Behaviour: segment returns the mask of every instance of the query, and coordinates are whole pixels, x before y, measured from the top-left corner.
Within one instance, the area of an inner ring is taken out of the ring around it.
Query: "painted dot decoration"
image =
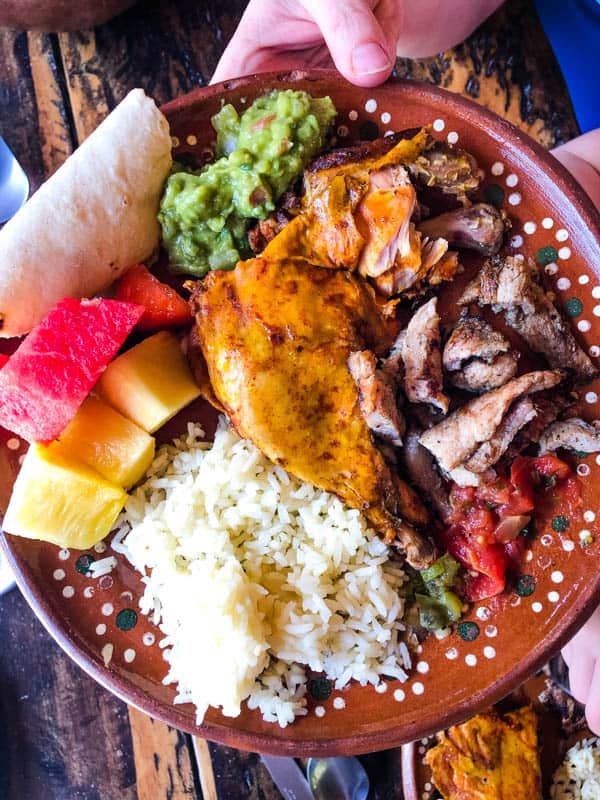
[[[73,597],[75,593],[75,590],[73,586],[67,585],[63,588],[62,593],[63,597],[64,597],[68,599]]]
[[[376,111],[377,109],[377,102],[374,98],[370,98],[365,104],[365,111],[368,113],[372,113]]]
[[[561,247],[558,251],[558,258],[561,260],[565,260],[569,259],[571,255],[571,251],[569,247]]]
[[[337,129],[337,132],[340,137],[347,137],[349,133],[349,131],[348,127],[344,125],[340,125]]]
[[[545,547],[548,547],[552,545],[553,541],[553,537],[549,534],[544,534],[540,539],[541,544]]]
[[[600,347],[596,345],[592,345],[589,349],[589,353],[592,357],[596,357],[600,356]]]
[[[325,708],[322,706],[316,706],[314,710],[315,715],[320,718],[324,717],[326,712]]]
[[[587,320],[582,320],[577,323],[577,328],[582,332],[588,332],[591,328],[591,323]]]
[[[424,687],[423,683],[416,681],[412,686],[412,690],[415,695],[419,696],[423,694],[424,692]]]
[[[108,643],[102,647],[101,654],[106,668],[109,665],[114,651],[114,646],[110,643]]]
[[[543,604],[537,601],[533,602],[531,607],[533,612],[536,613],[540,613],[543,609]]]
[[[548,594],[548,598],[549,602],[553,603],[557,603],[559,601],[560,597],[559,593],[555,591],[550,591]]]
[[[137,613],[134,609],[126,608],[119,612],[116,617],[116,624],[119,629],[123,631],[129,631],[133,629],[137,623],[138,619]]]
[[[445,655],[448,660],[456,660],[458,657],[458,652],[456,648],[450,648],[450,649],[446,651]]]
[[[565,532],[569,528],[570,524],[569,520],[566,516],[562,515],[557,515],[552,519],[551,526],[553,530],[559,533]]]
[[[573,297],[574,298],[570,298],[565,302],[564,307],[565,312],[569,317],[574,318],[578,316],[582,313],[583,309],[583,305],[581,301],[577,298]]]
[[[600,286],[595,286],[592,290],[591,295],[592,293],[592,297],[596,299],[600,299]]]
[[[106,590],[112,588],[114,582],[112,577],[109,575],[103,575],[99,580],[99,585],[101,589]]]
[[[155,635],[151,632],[145,632],[142,638],[142,641],[145,646],[151,646],[155,643],[156,639]]]
[[[132,663],[136,657],[136,653],[134,649],[130,648],[129,648],[124,651],[124,652],[123,656],[126,663]]]
[[[106,633],[107,629],[107,628],[106,624],[102,623],[101,623],[96,626],[96,634],[100,636],[104,635]]]
[[[467,621],[459,623],[458,628],[458,634],[463,641],[471,642],[478,638],[480,631],[480,627],[474,622],[470,621]]]
[[[562,291],[568,290],[571,286],[571,282],[568,278],[564,277],[562,277],[558,279],[557,284],[556,284],[558,289]]]
[[[551,276],[555,275],[558,271],[558,265],[554,262],[550,262],[552,263],[547,264],[544,268],[545,273]]]
[[[537,227],[536,223],[531,221],[528,221],[524,224],[523,229],[526,234],[530,235],[534,234],[537,229]]]
[[[428,662],[423,661],[419,661],[421,662],[418,662],[416,668],[418,672],[422,674],[426,674],[428,673],[430,668]]]
[[[545,217],[542,221],[542,227],[548,230],[553,228],[554,222],[551,217]]]
[[[79,557],[76,562],[75,565],[76,570],[81,574],[85,575],[89,574],[89,569],[90,565],[95,561],[94,557],[88,554],[84,554]]]
[[[529,575],[520,575],[515,582],[515,591],[519,597],[528,597],[534,593],[536,586],[536,581],[534,577]]]
[[[380,694],[384,694],[387,690],[387,683],[383,682],[381,682],[375,686],[375,691]]]
[[[593,312],[594,316],[600,316],[600,305],[596,305],[593,309]]]
[[[58,551],[58,558],[61,560],[65,561],[69,559],[70,557],[70,552],[68,549],[64,548]]]
[[[100,554],[105,552],[107,549],[107,545],[102,541],[97,543],[94,547],[95,552]]]
[[[523,245],[524,241],[522,236],[518,234],[512,237],[510,241],[510,246],[513,248],[519,248]]]
[[[328,699],[333,691],[330,683],[325,677],[319,677],[311,680],[309,683],[309,690],[312,696],[317,700],[323,701]]]
[[[447,136],[447,140],[449,144],[455,144],[458,142],[459,136],[457,132],[455,131],[450,131]]]
[[[338,696],[334,698],[333,703],[333,707],[337,710],[341,710],[345,708],[346,704],[345,699],[342,697]]]
[[[552,582],[557,584],[561,583],[564,579],[564,576],[562,572],[558,570],[552,572],[551,577]]]
[[[465,657],[465,662],[468,666],[472,667],[476,666],[477,663],[477,659],[476,655],[472,654],[467,654]]]
[[[488,625],[485,629],[485,635],[489,638],[494,638],[498,635],[498,630],[496,626],[492,625]]]
[[[580,285],[584,285],[588,284],[590,280],[589,276],[585,274],[581,274],[578,278],[578,282]]]
[[[506,177],[506,184],[508,187],[513,188],[518,184],[519,180],[518,176],[516,174],[512,173]]]
[[[504,170],[504,164],[501,162],[495,162],[491,167],[491,174],[495,176],[499,176],[503,174]]]
[[[562,242],[566,241],[569,237],[568,231],[563,228],[561,228],[556,231],[555,236],[555,237],[558,242]]]
[[[394,699],[398,702],[402,702],[404,701],[406,696],[404,691],[401,689],[396,689],[393,694]]]
[[[439,118],[435,120],[434,121],[432,126],[434,131],[439,132],[443,131],[445,127],[445,122],[443,119]]]
[[[476,615],[481,621],[485,621],[489,619],[492,613],[489,607],[485,606],[481,607],[476,610]]]
[[[583,515],[584,520],[587,522],[591,522],[595,521],[596,517],[596,513],[590,510],[586,510]]]
[[[66,575],[66,574],[64,570],[59,568],[59,569],[54,570],[53,574],[53,578],[58,581],[60,581],[64,579]]]
[[[358,112],[355,110],[350,110],[348,114],[348,118],[352,121],[356,121],[358,118]]]
[[[84,588],[83,592],[83,596],[87,599],[91,599],[94,595],[94,587],[92,586],[88,586]]]
[[[380,117],[382,123],[386,125],[390,123],[391,119],[391,114],[388,112],[383,112]]]
[[[505,195],[504,189],[499,184],[490,184],[485,188],[484,195],[487,202],[498,208],[502,205]]]
[[[492,659],[496,656],[496,652],[495,648],[489,645],[485,647],[484,646],[483,652],[484,656],[488,659]]]
[[[554,262],[558,259],[558,253],[556,249],[552,246],[545,246],[538,249],[536,256],[537,263],[543,266]]]
[[[513,206],[516,206],[520,204],[522,197],[521,199],[521,194],[517,192],[516,192],[509,194],[508,200],[509,204]]]
[[[576,470],[577,474],[581,477],[587,477],[590,473],[590,467],[586,464],[581,464],[577,466]]]
[[[9,450],[18,450],[20,446],[20,441],[17,437],[12,437],[7,440],[6,444]]]
[[[568,539],[564,539],[562,544],[564,552],[572,552],[575,548],[575,544],[572,540]]]
[[[114,610],[114,606],[110,603],[104,603],[101,608],[101,613],[105,616],[111,616]]]

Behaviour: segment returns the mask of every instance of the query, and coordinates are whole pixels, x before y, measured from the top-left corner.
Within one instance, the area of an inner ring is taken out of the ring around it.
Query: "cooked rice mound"
[[[564,761],[554,774],[551,790],[551,800],[600,800],[600,739],[596,738],[582,740],[568,750]]]
[[[144,483],[130,495],[112,546],[124,552],[143,575],[145,590],[140,603],[143,613],[151,614],[165,636],[161,643],[170,669],[164,683],[177,683],[177,702],[194,702],[199,723],[209,707],[220,707],[226,716],[237,716],[244,699],[250,708],[259,708],[265,720],[285,726],[306,712],[306,669],[325,673],[340,690],[351,680],[378,685],[384,676],[405,680],[410,663],[407,647],[402,640],[404,602],[398,591],[406,579],[399,562],[388,559],[388,549],[359,514],[333,496],[291,476],[265,458],[255,446],[239,437],[222,418],[212,445],[203,441],[204,433],[198,425],[188,425],[188,435],[160,448]]]

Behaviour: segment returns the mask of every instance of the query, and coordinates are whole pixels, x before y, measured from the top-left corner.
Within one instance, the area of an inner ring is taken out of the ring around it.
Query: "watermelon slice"
[[[0,353],[0,368],[1,368],[8,362],[9,358],[9,356],[2,353]]]
[[[104,299],[82,300],[67,298],[57,304],[40,324],[34,328],[0,371],[0,425],[29,441],[46,443],[54,439],[63,431],[142,315],[144,310],[141,306],[130,303]]]

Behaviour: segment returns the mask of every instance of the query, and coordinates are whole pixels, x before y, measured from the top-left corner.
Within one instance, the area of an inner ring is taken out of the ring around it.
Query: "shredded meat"
[[[459,148],[442,141],[430,139],[425,151],[414,160],[408,167],[412,177],[417,184],[428,189],[434,189],[451,198],[464,206],[470,205],[469,197],[478,189],[484,174],[471,154]]]
[[[540,451],[543,453],[561,448],[589,453],[600,452],[600,420],[595,420],[590,424],[579,418],[572,418],[567,420],[554,422],[544,431],[539,440]]]
[[[444,348],[443,355],[443,365],[450,383],[459,388],[474,392],[485,391],[502,385],[516,375],[519,354],[511,349],[510,342],[499,332],[494,330],[482,316],[463,314],[455,326]]]
[[[426,220],[418,224],[419,231],[426,236],[433,238],[440,237],[444,238],[450,246],[472,250],[487,256],[495,255],[501,247],[504,233],[504,220],[501,213],[493,206],[482,203],[478,203],[469,207],[456,209]]]
[[[448,517],[452,510],[450,505],[448,492],[438,471],[434,460],[430,452],[420,444],[419,440],[421,433],[417,428],[413,427],[408,430],[405,436],[404,445],[401,451],[402,462],[408,476],[412,482],[432,504],[440,518],[444,520]]]
[[[445,472],[450,473],[468,460],[482,443],[487,442],[495,435],[512,403],[519,397],[547,389],[557,385],[563,378],[561,371],[538,371],[525,374],[513,379],[503,386],[486,393],[474,399],[453,413],[449,417],[423,433],[420,439],[421,444],[432,452]]]
[[[413,403],[429,403],[440,409],[443,413],[447,413],[449,405],[448,398],[443,394],[442,383],[442,367],[440,345],[439,317],[437,313],[437,298],[433,298],[417,310],[411,319],[405,331],[402,341],[402,356],[404,367],[404,387],[407,398]]]
[[[353,351],[348,358],[348,367],[358,389],[360,409],[369,428],[378,436],[398,447],[402,446],[402,438],[405,428],[405,422],[398,408],[395,397],[395,388],[391,379],[383,370],[377,369],[377,359],[370,350]]]
[[[497,257],[487,260],[479,274],[467,288],[459,302],[464,305],[477,301],[482,306],[491,305],[495,312],[503,311],[508,324],[521,335],[532,350],[545,356],[551,367],[572,371],[580,379],[586,381],[596,376],[597,369],[575,339],[569,325],[556,308],[539,282],[539,276],[534,263],[530,260],[526,261],[520,256],[503,258]]]

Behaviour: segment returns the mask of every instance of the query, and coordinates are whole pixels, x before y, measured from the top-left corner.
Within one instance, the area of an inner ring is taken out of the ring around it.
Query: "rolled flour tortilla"
[[[37,324],[58,301],[65,297],[89,297],[105,289],[130,266],[149,257],[158,243],[160,230],[157,215],[161,193],[171,166],[171,142],[168,122],[153,102],[140,88],[132,91],[58,170],[0,231],[0,336],[10,337],[24,334]]]

